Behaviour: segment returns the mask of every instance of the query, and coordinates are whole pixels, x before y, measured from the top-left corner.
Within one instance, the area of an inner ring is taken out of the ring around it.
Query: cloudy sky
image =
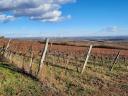
[[[124,36],[128,35],[128,0],[0,0],[0,35],[3,35],[9,37],[36,37],[41,36],[45,37],[52,36],[57,36],[61,37],[66,36],[120,36],[120,35]]]

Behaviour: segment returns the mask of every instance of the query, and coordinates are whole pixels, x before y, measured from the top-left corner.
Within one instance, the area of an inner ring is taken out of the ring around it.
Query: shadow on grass
[[[23,74],[23,75],[31,78],[36,81],[39,81],[36,77],[31,74],[27,72],[22,69],[18,68],[15,66],[11,64],[3,63],[4,62],[0,63],[0,67],[11,70],[12,71],[17,72]]]

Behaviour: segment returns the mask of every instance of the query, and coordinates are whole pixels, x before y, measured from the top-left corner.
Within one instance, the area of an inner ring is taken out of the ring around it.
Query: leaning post
[[[41,75],[42,74],[42,70],[44,69],[42,69],[44,65],[44,62],[45,58],[48,48],[49,39],[47,37],[45,46],[41,59],[39,69],[37,75]]]
[[[110,71],[112,71],[114,67],[114,66],[117,62],[118,59],[120,55],[120,51],[119,51],[116,56],[114,60],[110,69]]]
[[[93,46],[91,44],[90,47],[85,61],[81,74],[83,74],[85,68],[87,64],[88,60],[90,56],[91,51]]]
[[[7,54],[6,53],[10,45],[11,39],[9,39],[9,40],[6,47],[4,51],[4,56],[6,57]]]

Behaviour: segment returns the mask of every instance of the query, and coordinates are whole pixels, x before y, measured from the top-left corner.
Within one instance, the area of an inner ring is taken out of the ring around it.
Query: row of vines
[[[40,68],[41,57],[43,53],[45,45],[45,42],[34,41],[22,40],[13,40],[9,41],[8,39],[0,39],[0,54],[5,56],[9,61],[25,71],[35,76],[38,76]],[[87,55],[89,47],[77,46],[63,45],[59,44],[55,44],[50,42],[48,46],[48,48],[45,59],[44,64],[48,66],[58,67],[62,69],[67,70],[78,72],[81,72]],[[96,47],[92,48],[91,54],[88,61],[88,64],[90,64],[93,66],[101,66],[106,67],[107,70],[110,70],[113,66],[114,62],[115,64],[114,60],[117,59],[116,62],[120,68],[121,66],[121,64],[126,64],[124,65],[128,66],[128,50],[115,49],[103,48],[94,48]],[[119,55],[118,59],[117,57],[116,59],[117,55]],[[121,54],[118,54],[119,52]]]

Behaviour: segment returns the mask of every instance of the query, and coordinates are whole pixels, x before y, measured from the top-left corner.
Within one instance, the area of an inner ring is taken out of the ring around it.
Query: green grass
[[[48,92],[46,93],[47,88],[49,91],[51,89],[48,89],[48,87],[42,86],[41,85],[38,81],[32,80],[33,79],[27,76],[12,70],[14,68],[11,66],[9,66],[3,63],[0,63],[0,96],[47,96],[44,94],[48,94]]]

